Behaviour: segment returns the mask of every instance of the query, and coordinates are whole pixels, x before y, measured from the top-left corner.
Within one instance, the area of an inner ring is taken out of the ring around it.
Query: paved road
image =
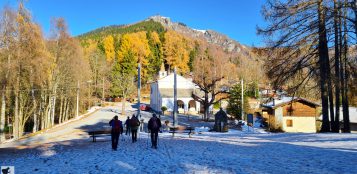
[[[127,117],[137,112],[133,104],[127,102],[126,109],[126,114],[121,116],[121,103],[117,103],[113,106],[109,106],[99,109],[93,113],[83,117],[77,120],[73,120],[69,122],[55,127],[46,131],[33,136],[16,141],[4,144],[0,144],[0,148],[12,148],[16,147],[23,148],[33,147],[44,144],[49,143],[57,143],[64,142],[69,140],[73,143],[87,142],[91,140],[87,133],[89,131],[110,129],[108,122],[116,115],[118,115],[120,120],[125,121]],[[197,127],[200,126],[212,126],[213,123],[197,122],[200,117],[192,117],[188,120],[187,116],[179,116],[178,119],[180,125],[188,126],[188,125]],[[152,114],[148,112],[141,111],[141,117],[144,121],[143,130],[145,131],[147,130],[146,126],[149,119],[151,118]],[[168,116],[161,116],[162,123],[163,122],[168,119],[171,123],[172,118]]]
[[[118,115],[120,120],[124,120],[126,117],[119,114],[121,111],[121,103],[114,106],[110,106],[103,108],[98,109],[93,113],[83,117],[77,120],[73,120],[67,123],[59,125],[46,131],[33,136],[16,141],[4,144],[0,144],[0,148],[12,147],[23,146],[35,146],[41,144],[53,142],[57,142],[69,140],[87,140],[89,137],[86,131],[93,130],[99,130],[108,129],[108,123],[113,116]],[[128,102],[127,106],[127,113],[135,112],[135,108],[134,110]]]

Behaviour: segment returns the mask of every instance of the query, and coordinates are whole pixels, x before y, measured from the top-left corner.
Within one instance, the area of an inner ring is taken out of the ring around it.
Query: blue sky
[[[78,35],[103,26],[119,24],[128,24],[137,22],[145,19],[150,16],[158,14],[169,17],[176,22],[182,22],[193,28],[200,29],[211,29],[227,35],[233,39],[247,45],[263,46],[261,37],[256,35],[256,25],[260,26],[264,25],[264,21],[260,13],[264,0],[28,0],[26,6],[31,12],[35,21],[43,27],[44,32],[48,35],[50,26],[50,21],[52,17],[63,17],[67,22],[72,35]],[[0,3],[1,8],[5,4],[9,4],[15,8],[17,0],[1,0]]]

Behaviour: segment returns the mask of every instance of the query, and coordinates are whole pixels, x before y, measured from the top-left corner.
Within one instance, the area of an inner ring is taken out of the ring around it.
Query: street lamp
[[[140,73],[141,69],[141,65],[142,64],[138,63],[138,82],[137,86],[138,92],[137,90],[138,96],[138,104],[137,102],[138,107],[137,114],[137,118],[139,118],[140,114],[140,97],[141,83],[141,75]]]

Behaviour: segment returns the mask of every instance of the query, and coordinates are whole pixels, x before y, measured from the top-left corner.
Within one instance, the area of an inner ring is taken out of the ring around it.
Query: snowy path
[[[133,144],[128,136],[121,137],[118,151],[111,151],[110,137],[106,137],[96,143],[92,143],[87,135],[77,135],[77,132],[102,126],[116,113],[107,112],[105,108],[77,123],[73,123],[52,133],[66,130],[67,134],[56,138],[52,136],[51,141],[43,140],[40,145],[20,146],[8,148],[3,145],[0,148],[0,165],[11,165],[15,166],[16,173],[143,173],[245,173],[357,173],[357,134],[258,134],[235,131],[227,133],[208,133],[196,134],[190,139],[187,134],[180,134],[173,138],[171,134],[163,133],[159,134],[159,148],[156,150],[149,148],[148,135],[141,132],[138,142]],[[148,119],[150,114],[143,113],[143,118]]]

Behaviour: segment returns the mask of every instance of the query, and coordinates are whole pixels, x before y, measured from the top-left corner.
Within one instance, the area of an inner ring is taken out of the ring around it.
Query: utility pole
[[[139,62],[138,65],[138,85],[137,83],[138,93],[137,91],[138,95],[138,102],[137,106],[138,105],[137,117],[139,120],[140,110],[140,96],[141,82],[141,76],[140,72],[141,70],[141,66]]]
[[[243,120],[244,118],[244,108],[243,110],[244,104],[244,91],[243,86],[244,88],[243,83],[243,79],[241,79],[241,116]]]
[[[174,69],[174,106],[173,121],[173,125],[175,128],[178,124],[177,117],[178,108],[177,103],[177,77],[176,66]]]
[[[79,115],[79,79],[77,82],[77,91],[76,106],[76,117],[80,116]]]

